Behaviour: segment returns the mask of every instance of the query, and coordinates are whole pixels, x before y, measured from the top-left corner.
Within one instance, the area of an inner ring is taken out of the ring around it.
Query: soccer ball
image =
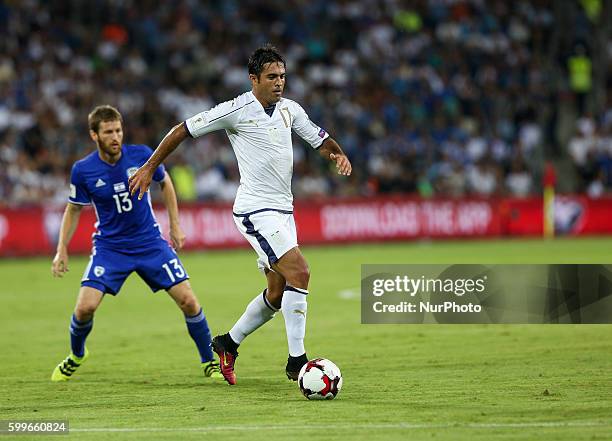
[[[312,400],[333,399],[339,392],[342,386],[343,382],[340,370],[334,363],[327,359],[317,358],[308,362],[301,368],[298,378],[298,383],[301,391],[307,399]]]

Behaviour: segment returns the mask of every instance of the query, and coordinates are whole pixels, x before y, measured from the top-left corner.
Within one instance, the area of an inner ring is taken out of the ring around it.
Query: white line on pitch
[[[123,428],[110,427],[104,428],[70,428],[70,432],[201,432],[240,431],[287,430],[304,430],[341,429],[345,430],[366,429],[402,429],[406,430],[455,428],[456,429],[498,429],[545,428],[598,427],[607,427],[612,426],[612,421],[577,421],[573,422],[557,421],[547,421],[549,422],[503,423],[455,423],[433,424],[393,423],[354,424],[312,425],[251,425],[229,426],[214,426],[171,428],[137,427],[131,428],[127,427]]]

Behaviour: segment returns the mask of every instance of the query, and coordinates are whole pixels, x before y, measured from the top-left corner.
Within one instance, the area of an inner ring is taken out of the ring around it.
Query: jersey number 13
[[[124,193],[115,194],[113,195],[118,213],[121,213],[131,211],[133,207],[132,202],[129,196],[129,192],[122,192]]]

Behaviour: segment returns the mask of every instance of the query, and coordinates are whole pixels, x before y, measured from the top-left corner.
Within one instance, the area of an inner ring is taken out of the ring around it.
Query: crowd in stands
[[[579,177],[579,189],[592,197],[600,197],[612,187],[612,110],[609,110],[600,121],[586,115],[577,121],[576,132],[569,142],[568,147],[570,157]]]
[[[354,172],[350,179],[337,177],[331,166],[297,138],[294,151],[294,191],[297,198],[413,193],[426,197],[476,195],[528,195],[539,191],[545,152],[568,155],[576,165],[579,189],[597,197],[612,187],[612,104],[603,113],[589,114],[590,73],[588,36],[598,19],[597,0],[576,1],[575,32],[581,39],[581,53],[550,56],[550,47],[559,29],[552,1],[420,0],[408,3],[397,0],[247,0],[158,2],[151,0],[105,0],[52,2],[28,0],[0,3],[0,199],[4,205],[65,200],[71,163],[96,148],[88,136],[87,113],[98,104],[112,104],[124,115],[125,143],[145,143],[154,148],[173,124],[251,88],[245,66],[252,50],[271,41],[287,58],[287,96],[300,102],[315,122],[330,131],[350,157]],[[181,200],[232,200],[239,182],[237,165],[226,136],[219,132],[186,143],[167,161]],[[569,93],[576,99],[575,133],[567,146],[558,146],[559,104]]]

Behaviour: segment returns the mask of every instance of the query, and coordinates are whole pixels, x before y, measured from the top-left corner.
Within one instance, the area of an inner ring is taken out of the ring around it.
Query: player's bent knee
[[[195,295],[191,294],[192,295],[187,295],[182,297],[178,303],[181,310],[186,314],[191,316],[195,315],[199,313],[200,307],[199,303]]]
[[[95,312],[101,303],[104,294],[99,290],[88,287],[82,287],[79,293],[74,311],[77,320],[82,321],[88,321],[92,319]]]
[[[266,292],[266,297],[270,304],[277,308],[280,308],[281,303],[284,290],[284,286],[282,289],[268,289],[267,294]]]
[[[310,276],[310,271],[307,265],[304,265],[297,270],[293,272],[288,280],[289,284],[293,285],[299,288],[307,289],[308,287]]]
[[[98,305],[94,303],[84,303],[82,304],[78,304],[75,310],[75,315],[78,321],[89,321],[93,316],[96,310]]]

